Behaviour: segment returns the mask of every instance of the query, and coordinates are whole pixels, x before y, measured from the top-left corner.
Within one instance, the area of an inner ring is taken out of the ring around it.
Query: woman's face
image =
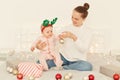
[[[46,27],[43,31],[42,33],[45,37],[49,38],[52,37],[53,33],[53,27],[52,26],[48,26],[50,27]]]
[[[82,16],[82,14],[74,10],[73,9],[72,17],[72,21],[74,26],[78,27],[82,25],[84,20],[81,16]]]

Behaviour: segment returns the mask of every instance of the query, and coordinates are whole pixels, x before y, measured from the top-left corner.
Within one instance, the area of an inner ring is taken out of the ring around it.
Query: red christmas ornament
[[[91,74],[87,77],[89,77],[89,80],[94,80],[94,75]]]
[[[119,80],[120,76],[119,78],[119,74],[114,74],[113,77],[114,80]]]
[[[17,73],[17,79],[19,80],[23,79],[23,74],[19,73],[18,75]]]
[[[62,75],[58,73],[58,75],[57,73],[55,77],[56,79],[57,80],[58,80],[62,78]]]

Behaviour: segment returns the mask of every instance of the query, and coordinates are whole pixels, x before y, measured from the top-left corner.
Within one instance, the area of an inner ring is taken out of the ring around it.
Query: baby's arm
[[[40,37],[39,37],[32,43],[31,50],[32,51],[34,51],[36,47],[37,44],[41,42],[40,39]]]

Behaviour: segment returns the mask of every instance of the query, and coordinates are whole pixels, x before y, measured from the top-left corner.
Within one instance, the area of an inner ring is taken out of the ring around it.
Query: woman
[[[63,30],[62,34],[59,36],[64,39],[64,43],[61,50],[60,50],[62,61],[63,59],[63,68],[69,70],[69,69],[73,70],[86,71],[90,71],[92,70],[92,66],[91,63],[87,62],[86,59],[86,54],[88,50],[90,45],[89,46],[91,39],[92,35],[89,29],[90,28],[85,27],[83,24],[83,23],[85,20],[88,14],[89,5],[90,4],[86,3],[82,6],[78,6],[75,8],[74,9],[72,15],[72,25],[66,26]],[[50,67],[52,67],[56,65],[52,62],[54,61],[48,61],[49,68]]]

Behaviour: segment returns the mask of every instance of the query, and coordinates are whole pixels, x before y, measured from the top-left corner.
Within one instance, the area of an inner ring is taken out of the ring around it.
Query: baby
[[[41,31],[42,35],[38,37],[32,45],[31,50],[32,51],[36,50],[34,49],[36,48],[40,50],[40,57],[39,58],[40,64],[44,65],[43,66],[43,70],[48,70],[48,66],[46,62],[46,60],[50,60],[53,59],[55,64],[56,64],[56,68],[60,69],[62,65],[63,61],[61,59],[59,52],[58,53],[55,49],[57,48],[55,48],[56,46],[56,42],[60,39],[59,36],[57,38],[53,33],[53,23],[54,25],[57,19],[56,17],[54,20],[53,18],[53,22],[52,20],[50,24],[49,20],[44,20],[42,25],[41,26]],[[42,48],[42,46],[40,44],[42,43],[46,43],[43,45],[46,47]]]

